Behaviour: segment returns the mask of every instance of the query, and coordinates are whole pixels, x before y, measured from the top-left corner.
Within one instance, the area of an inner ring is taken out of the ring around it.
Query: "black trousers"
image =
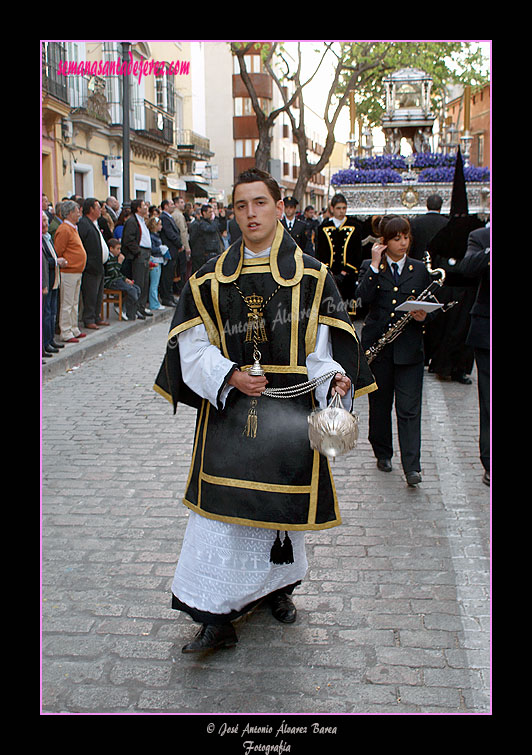
[[[162,268],[159,286],[159,293],[162,301],[171,300],[174,294],[174,278],[177,274],[181,279],[175,284],[175,293],[179,296],[186,281],[187,264],[186,253],[184,250],[176,253]]]
[[[477,366],[478,378],[479,414],[479,422],[480,424],[479,437],[480,460],[484,468],[488,473],[490,470],[490,353],[489,349],[474,348],[475,361]]]
[[[393,349],[386,347],[380,355],[370,366],[379,389],[369,394],[369,440],[377,459],[391,459],[393,455],[392,428],[392,408],[395,400],[395,406],[401,462],[405,473],[421,470],[420,456],[421,442],[421,408],[424,365],[423,361],[408,365],[394,364],[393,357]]]
[[[101,273],[96,273],[84,272],[82,275],[81,292],[83,303],[83,312],[82,316],[85,326],[93,324],[101,319],[101,312],[104,284],[103,270]]]
[[[151,249],[141,247],[141,251],[137,257],[132,260],[131,265],[131,278],[140,289],[140,293],[137,302],[137,309],[144,309],[147,307],[149,291],[149,259],[151,255]]]

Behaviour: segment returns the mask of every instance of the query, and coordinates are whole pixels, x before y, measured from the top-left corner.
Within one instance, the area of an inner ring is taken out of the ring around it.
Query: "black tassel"
[[[293,551],[292,544],[287,532],[286,531],[283,546],[283,555],[284,563],[287,564],[294,563]]]
[[[281,541],[279,531],[277,531],[277,535],[271,550],[270,557],[270,562],[281,565],[282,564],[287,564],[294,563],[293,551],[292,544],[287,532],[286,531],[284,541],[282,544]]]
[[[271,550],[270,557],[270,562],[276,564],[284,564],[283,555],[283,547],[279,535],[279,531],[277,531],[277,535],[274,543]]]

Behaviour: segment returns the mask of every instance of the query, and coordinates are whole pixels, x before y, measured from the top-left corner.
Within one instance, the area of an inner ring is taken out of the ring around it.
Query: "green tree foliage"
[[[379,125],[385,106],[383,80],[386,75],[405,67],[414,67],[424,71],[433,77],[432,99],[435,112],[439,111],[445,98],[445,87],[452,83],[468,84],[481,86],[489,81],[481,51],[472,43],[459,41],[451,42],[362,41],[358,42],[325,42],[315,51],[321,53],[314,73],[303,81],[301,43],[297,44],[298,52],[296,62],[290,62],[281,42],[255,43],[232,42],[229,47],[239,61],[240,73],[250,97],[257,119],[259,142],[255,156],[257,166],[266,170],[271,156],[272,128],[277,117],[283,112],[287,113],[299,151],[300,168],[294,194],[301,202],[309,180],[327,165],[335,143],[334,130],[342,108],[348,103],[350,90],[354,92],[357,114],[357,118],[363,116],[369,126]],[[310,86],[326,56],[335,56],[335,64],[323,114],[327,135],[323,153],[317,163],[309,163],[305,127],[305,88]],[[245,55],[259,48],[264,67],[269,73],[279,90],[283,104],[267,113],[262,109],[245,62]],[[293,92],[289,95],[286,85],[289,81]]]
[[[482,52],[475,44],[466,42],[412,42],[391,41],[370,43],[343,43],[339,58],[344,59],[344,67],[337,91],[339,96],[349,88],[354,90],[357,112],[357,116],[364,116],[369,126],[378,126],[384,112],[385,100],[383,78],[401,68],[412,67],[422,70],[433,78],[432,99],[433,112],[440,112],[443,103],[445,88],[452,84],[483,86],[488,82],[489,78]],[[369,67],[356,81],[352,81],[352,72],[370,64],[376,59],[380,59],[378,67]]]

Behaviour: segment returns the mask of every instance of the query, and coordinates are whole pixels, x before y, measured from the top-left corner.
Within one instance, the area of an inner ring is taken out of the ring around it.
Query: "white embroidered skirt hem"
[[[304,532],[294,531],[289,533],[294,555],[294,563],[279,565],[270,563],[270,552],[277,534],[276,530],[245,526],[208,519],[191,511],[172,585],[172,593],[183,603],[198,610],[215,614],[224,614],[241,609],[251,602],[267,595],[274,591],[303,579],[308,569],[304,540]]]

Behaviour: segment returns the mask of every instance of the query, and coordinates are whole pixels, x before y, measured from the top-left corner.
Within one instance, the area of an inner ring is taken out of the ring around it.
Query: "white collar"
[[[255,253],[250,250],[244,245],[244,259],[253,259],[263,257],[268,257],[270,254],[271,246],[261,252]]]
[[[405,264],[407,256],[406,253],[399,261],[393,260],[386,253],[386,257],[389,265],[390,266],[396,262],[398,266],[398,273],[401,274]]]

